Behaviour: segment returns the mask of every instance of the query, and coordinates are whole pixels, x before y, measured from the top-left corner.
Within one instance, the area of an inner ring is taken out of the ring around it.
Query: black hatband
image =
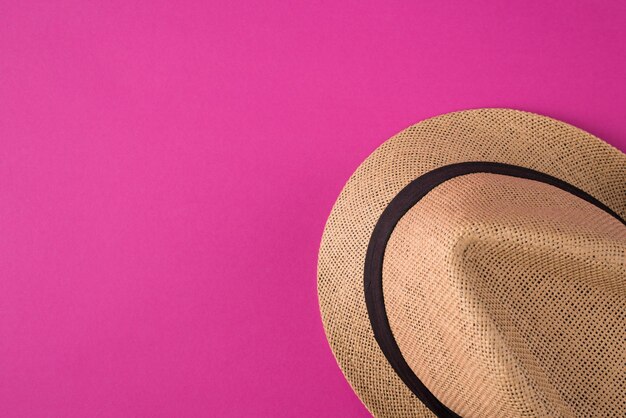
[[[392,333],[386,312],[383,295],[382,280],[383,259],[387,243],[397,223],[414,205],[436,186],[452,178],[473,173],[489,173],[505,175],[533,180],[549,184],[583,199],[605,211],[626,225],[626,221],[597,199],[578,188],[553,176],[523,167],[493,162],[466,162],[444,166],[426,173],[413,181],[398,193],[391,201],[381,215],[372,233],[366,256],[364,274],[364,293],[369,317],[376,340],[391,366],[411,391],[434,413],[439,417],[460,417],[439,401],[417,377],[404,358]]]

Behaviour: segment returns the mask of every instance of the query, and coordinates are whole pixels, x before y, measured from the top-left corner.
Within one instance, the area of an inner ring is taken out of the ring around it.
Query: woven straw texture
[[[462,416],[501,417],[611,416],[626,413],[626,226],[596,206],[553,186],[530,180],[492,174],[471,174],[452,179],[435,188],[414,206],[396,226],[387,246],[383,268],[384,296],[391,329],[408,364],[439,400]]]
[[[624,288],[624,226],[597,208],[549,185],[500,175],[472,174],[448,181],[432,191],[400,220],[387,249],[383,271],[383,286],[391,328],[409,365],[443,403],[463,416],[535,416],[610,415],[624,409],[625,319]],[[562,122],[534,114],[506,109],[480,109],[453,113],[426,120],[403,131],[384,143],[354,172],[333,207],[323,235],[318,262],[318,294],[326,334],[341,370],[369,410],[378,417],[420,417],[433,416],[394,373],[375,341],[368,318],[363,291],[363,266],[370,235],[384,208],[399,191],[418,176],[441,166],[468,161],[492,161],[522,166],[555,176],[591,194],[622,217],[626,217],[626,156],[594,136]]]

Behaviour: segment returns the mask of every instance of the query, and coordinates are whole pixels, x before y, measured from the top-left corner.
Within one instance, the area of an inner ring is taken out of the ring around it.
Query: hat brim
[[[451,113],[425,120],[399,133],[384,143],[363,162],[348,181],[334,205],[325,227],[320,248],[318,264],[318,294],[323,323],[330,346],[344,375],[369,411],[379,417],[425,417],[433,415],[404,383],[391,366],[375,340],[367,310],[363,285],[363,271],[368,244],[376,223],[391,200],[409,183],[428,172],[447,165],[468,162],[493,162],[523,167],[553,176],[582,190],[609,208],[622,218],[626,218],[626,155],[598,138],[569,124],[536,114],[508,109],[478,109]]]

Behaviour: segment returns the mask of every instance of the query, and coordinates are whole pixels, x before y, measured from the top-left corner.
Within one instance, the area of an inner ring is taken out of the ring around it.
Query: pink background
[[[316,257],[324,222],[341,187],[360,162],[387,137],[424,118],[470,107],[511,107],[542,113],[578,125],[626,151],[626,2],[575,1],[379,2],[240,2],[228,1],[0,2],[0,403],[3,417],[208,417],[360,417],[368,415],[339,371],[324,337],[316,297]]]

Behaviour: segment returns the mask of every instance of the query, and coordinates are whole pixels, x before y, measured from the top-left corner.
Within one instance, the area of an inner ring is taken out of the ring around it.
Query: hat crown
[[[496,174],[476,173],[450,179],[433,189],[408,211],[396,225],[385,250],[383,269],[383,290],[389,324],[403,356],[416,375],[440,401],[462,416],[527,416],[610,415],[610,408],[624,396],[617,392],[626,382],[608,385],[604,382],[626,379],[623,372],[626,356],[621,349],[625,337],[623,311],[626,301],[626,226],[599,207],[554,186],[532,180]]]

